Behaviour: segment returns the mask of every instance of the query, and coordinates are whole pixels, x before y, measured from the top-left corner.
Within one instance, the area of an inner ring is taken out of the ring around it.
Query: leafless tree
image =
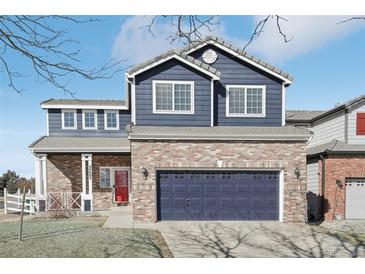
[[[20,55],[30,62],[34,73],[37,79],[43,82],[47,82],[59,89],[74,96],[75,92],[67,88],[72,76],[78,76],[85,79],[90,80],[110,78],[116,73],[121,70],[120,65],[123,60],[110,60],[101,66],[96,68],[88,69],[83,68],[79,59],[80,50],[78,41],[71,38],[66,30],[56,26],[62,26],[68,23],[76,24],[95,23],[99,21],[98,19],[90,19],[80,20],[74,17],[66,16],[0,16],[0,67],[7,77],[9,85],[12,89],[21,94],[23,90],[17,83],[17,78],[27,76],[21,74],[12,61],[13,55]]]
[[[220,16],[204,16],[182,15],[176,15],[174,16],[154,16],[151,21],[146,27],[148,32],[154,36],[153,27],[160,18],[170,20],[170,24],[175,27],[175,31],[167,39],[172,43],[179,39],[185,44],[191,44],[202,39],[207,32],[211,32],[217,29],[220,25],[221,21]],[[267,25],[270,21],[274,21],[277,33],[282,37],[284,43],[290,42],[295,36],[288,36],[283,27],[283,21],[288,22],[288,19],[279,15],[267,15],[257,22],[247,42],[242,46],[242,50],[246,50],[248,46],[264,32]],[[356,16],[337,23],[340,24],[355,20],[365,20],[365,16]]]
[[[151,22],[146,25],[147,31],[154,36],[153,27],[159,19],[168,20],[170,21],[171,26],[173,26],[175,30],[167,39],[172,43],[177,40],[181,40],[185,44],[191,44],[202,39],[207,33],[212,32],[218,28],[221,24],[221,20],[220,16],[207,16],[185,15],[177,15],[173,16],[156,16],[152,17]],[[275,20],[278,33],[282,36],[285,43],[291,41],[293,37],[288,38],[288,37],[282,29],[281,22],[283,21],[287,21],[287,19],[281,16],[277,15],[268,15],[258,22],[255,27],[253,32],[248,41],[243,47],[243,51],[257,38],[262,34],[267,23],[272,20]]]

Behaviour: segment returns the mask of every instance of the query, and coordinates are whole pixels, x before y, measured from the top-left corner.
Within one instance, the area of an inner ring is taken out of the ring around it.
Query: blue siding
[[[202,53],[209,48],[211,48],[216,51],[218,57],[216,61],[212,66],[221,72],[221,77],[220,82],[216,83],[214,88],[215,90],[215,122],[214,120],[215,125],[226,126],[236,125],[247,126],[282,126],[282,90],[281,81],[266,73],[259,70],[218,48],[211,45],[208,45],[191,53],[191,56],[202,61]],[[266,117],[261,118],[245,117],[226,117],[226,85],[266,85]]]
[[[170,60],[141,74],[136,77],[136,124],[142,126],[146,125],[157,126],[210,126],[211,105],[210,94],[210,87],[211,83],[209,77],[176,60]],[[152,80],[161,80],[194,81],[195,97],[194,114],[154,114],[153,109]]]
[[[49,136],[65,136],[88,137],[126,137],[127,133],[125,128],[127,124],[130,124],[131,116],[129,111],[119,110],[119,130],[105,130],[104,123],[104,110],[97,110],[97,121],[98,125],[97,130],[82,130],[82,110],[80,109],[77,110],[77,130],[62,129],[62,113],[61,109],[48,109],[49,117]]]

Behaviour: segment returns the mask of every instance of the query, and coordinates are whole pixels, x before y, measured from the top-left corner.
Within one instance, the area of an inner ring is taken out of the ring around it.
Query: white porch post
[[[42,211],[46,210],[47,190],[47,155],[45,154],[40,154],[35,156],[35,190],[37,201],[37,206],[38,210]]]
[[[90,154],[83,154],[81,155],[82,165],[82,196],[81,203],[82,211],[91,211],[93,210],[93,206],[92,199],[93,201],[92,192],[92,155]]]

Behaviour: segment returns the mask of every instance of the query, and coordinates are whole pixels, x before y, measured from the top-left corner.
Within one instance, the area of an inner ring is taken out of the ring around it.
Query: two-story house
[[[305,127],[314,132],[307,149],[307,191],[309,218],[330,220],[339,219],[365,219],[365,94],[327,111],[288,111],[286,120],[288,124],[294,125],[300,127]]]
[[[133,207],[133,218],[137,221],[192,220],[275,220],[291,222],[305,222],[307,213],[306,192],[306,143],[310,137],[309,130],[285,125],[285,92],[293,80],[288,74],[234,47],[221,39],[208,37],[201,41],[181,50],[169,51],[129,70],[125,76],[126,101],[72,100],[49,100],[40,104],[47,112],[47,135],[34,142],[30,147],[36,158],[36,189],[40,209],[45,210],[65,206],[76,207],[80,204],[81,210],[93,210],[111,207],[115,204],[129,202]],[[56,198],[61,195],[63,200]]]

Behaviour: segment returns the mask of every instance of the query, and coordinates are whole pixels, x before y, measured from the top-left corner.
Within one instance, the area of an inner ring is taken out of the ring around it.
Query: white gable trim
[[[118,109],[119,110],[128,110],[129,108],[128,106],[124,106],[106,105],[71,105],[65,104],[53,105],[41,104],[41,108],[46,109],[85,109],[94,110],[99,109],[114,110]]]
[[[291,84],[292,82],[291,80],[269,69],[262,65],[261,65],[250,59],[223,45],[217,42],[213,41],[209,41],[202,43],[184,52],[187,54],[191,54],[190,53],[207,45],[213,45],[225,51],[242,60],[266,72],[284,81],[285,84]]]
[[[176,54],[173,54],[166,57],[159,59],[156,61],[139,69],[134,72],[129,74],[130,77],[134,77],[139,74],[152,68],[167,61],[172,59],[176,59],[201,72],[211,77],[215,80],[219,80],[219,77],[218,77],[213,73],[193,63],[188,61],[180,56]]]

